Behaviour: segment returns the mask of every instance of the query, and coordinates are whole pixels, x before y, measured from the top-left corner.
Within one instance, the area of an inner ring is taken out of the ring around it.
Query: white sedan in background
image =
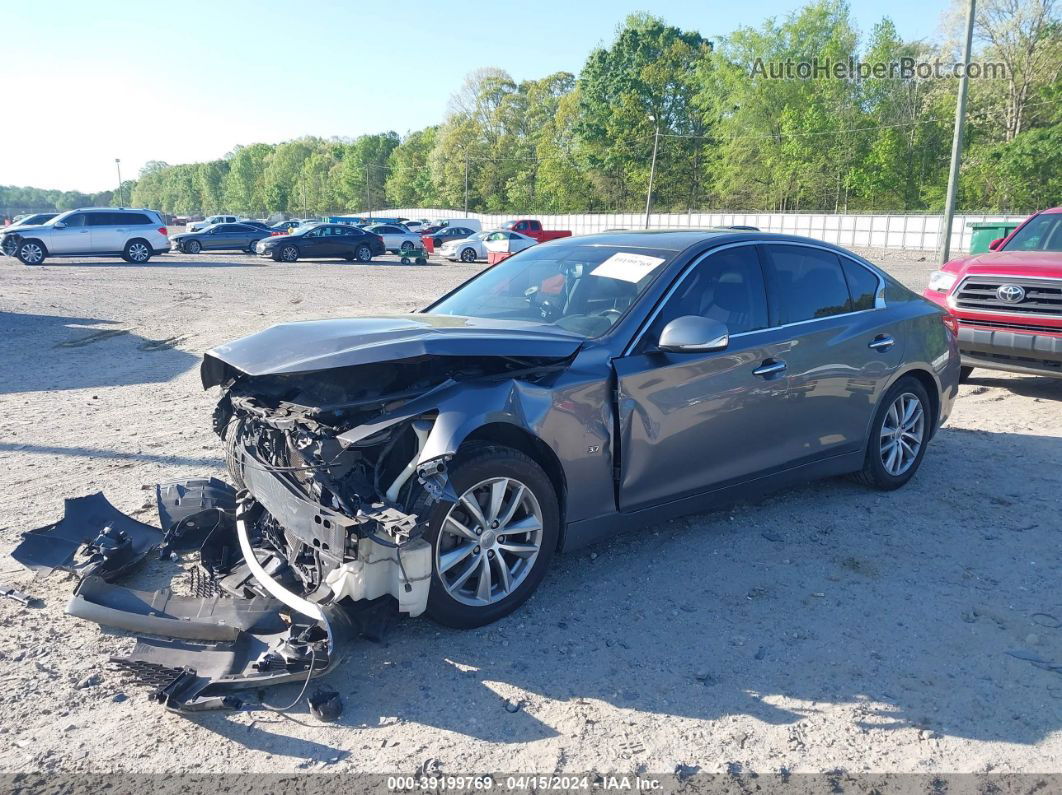
[[[399,224],[381,224],[367,227],[367,231],[380,236],[383,240],[385,249],[397,253],[408,253],[423,246],[421,236]]]
[[[508,230],[489,230],[474,234],[468,238],[446,242],[440,249],[440,255],[452,261],[460,260],[464,262],[473,262],[477,260],[483,260],[487,258],[487,243],[494,243],[496,247],[506,248],[512,254],[537,244],[536,239]]]

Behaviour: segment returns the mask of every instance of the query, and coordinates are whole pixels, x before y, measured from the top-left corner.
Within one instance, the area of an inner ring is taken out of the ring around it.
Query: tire
[[[202,244],[196,240],[192,240],[182,244],[182,251],[185,253],[194,255],[200,253],[202,249]]]
[[[13,238],[8,238],[3,242],[2,253],[6,256],[16,256],[17,245]]]
[[[931,403],[924,387],[915,377],[903,377],[888,390],[879,405],[872,422],[863,469],[855,475],[857,480],[867,486],[885,491],[894,490],[906,484],[919,468],[932,432],[934,420],[931,414]],[[910,399],[916,399],[920,415],[909,420],[900,414],[910,405]],[[914,432],[920,435],[917,448],[910,456]],[[891,432],[890,427],[899,427],[899,431]],[[902,431],[910,426],[910,431]]]
[[[477,258],[476,251],[472,248],[469,247],[462,250],[460,256],[460,261],[467,263],[471,263],[475,262]]]
[[[429,517],[425,538],[432,544],[432,575],[426,612],[434,621],[450,627],[469,628],[487,625],[512,612],[530,597],[544,576],[558,542],[561,515],[556,494],[549,477],[535,461],[518,450],[496,445],[477,445],[459,454],[447,473],[456,493],[463,497],[458,503],[432,502],[418,485],[412,511]],[[536,528],[501,533],[490,525],[484,530],[461,503],[471,492],[485,520],[490,520],[490,497],[497,483],[503,483],[499,518],[513,509],[508,527]],[[489,601],[477,603],[476,591],[484,588],[483,564],[489,572],[485,587],[491,589]],[[475,536],[464,537],[451,522],[451,518]],[[505,588],[501,568],[508,572],[509,589]],[[485,554],[479,539],[486,539],[491,548]],[[522,495],[517,506],[511,501]]]
[[[410,241],[403,241],[400,246],[400,251],[404,256],[410,252],[414,250],[414,244]]]
[[[298,249],[295,245],[290,244],[282,246],[278,254],[280,261],[291,263],[296,262],[299,257],[299,253]]]
[[[960,372],[960,377],[959,379],[960,383],[966,383],[971,375],[974,368],[971,366],[962,366]]]
[[[372,258],[372,252],[369,246],[362,244],[355,249],[354,256],[355,260],[359,262],[369,262]]]
[[[150,245],[142,239],[133,239],[127,243],[123,252],[122,257],[125,261],[135,264],[145,264],[150,260],[152,253]]]
[[[30,239],[19,241],[16,251],[17,258],[24,264],[28,266],[38,265],[42,264],[47,256],[47,252],[45,246],[39,241]]]

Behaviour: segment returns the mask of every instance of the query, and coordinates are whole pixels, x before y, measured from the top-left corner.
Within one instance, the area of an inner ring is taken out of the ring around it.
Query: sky
[[[160,4],[126,1],[51,0],[9,6],[0,17],[6,115],[0,147],[0,184],[93,192],[117,185],[115,158],[120,158],[123,179],[133,178],[149,159],[174,164],[219,158],[238,144],[274,143],[305,135],[350,137],[393,129],[401,134],[444,120],[447,100],[471,70],[489,65],[505,69],[518,81],[566,70],[577,74],[592,48],[609,43],[627,14],[645,9],[673,24],[711,38],[788,14],[800,6],[799,0],[652,0],[537,0],[530,2],[451,0],[373,3],[356,0],[314,0],[302,3],[268,0],[183,0],[163,15]],[[905,39],[935,39],[947,0],[893,0],[887,5],[867,0],[850,0],[854,19],[864,34],[887,12]]]

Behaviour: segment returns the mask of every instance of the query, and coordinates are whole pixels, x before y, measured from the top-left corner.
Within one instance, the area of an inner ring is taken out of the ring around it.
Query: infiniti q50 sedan
[[[418,313],[280,324],[207,352],[200,372],[205,388],[222,387],[215,421],[240,498],[232,547],[240,549],[256,588],[311,616],[329,603],[394,597],[399,610],[455,626],[477,626],[496,620],[521,604],[539,584],[555,552],[805,480],[849,473],[874,489],[898,489],[914,475],[956,395],[960,369],[953,318],[850,251],[809,239],[750,231],[618,232],[563,239],[529,248],[476,276]]]

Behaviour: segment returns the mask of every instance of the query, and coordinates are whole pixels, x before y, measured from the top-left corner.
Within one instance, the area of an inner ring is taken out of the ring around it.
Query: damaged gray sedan
[[[727,230],[599,234],[538,245],[490,268],[420,312],[404,316],[326,320],[278,325],[208,352],[202,366],[203,385],[222,388],[214,419],[237,489],[236,537],[249,573],[270,596],[314,619],[332,605],[393,597],[402,612],[466,628],[494,621],[524,602],[541,582],[553,555],[628,528],[638,528],[812,478],[851,473],[873,488],[896,489],[913,476],[958,391],[959,359],[948,315],[847,250],[803,238]]]

